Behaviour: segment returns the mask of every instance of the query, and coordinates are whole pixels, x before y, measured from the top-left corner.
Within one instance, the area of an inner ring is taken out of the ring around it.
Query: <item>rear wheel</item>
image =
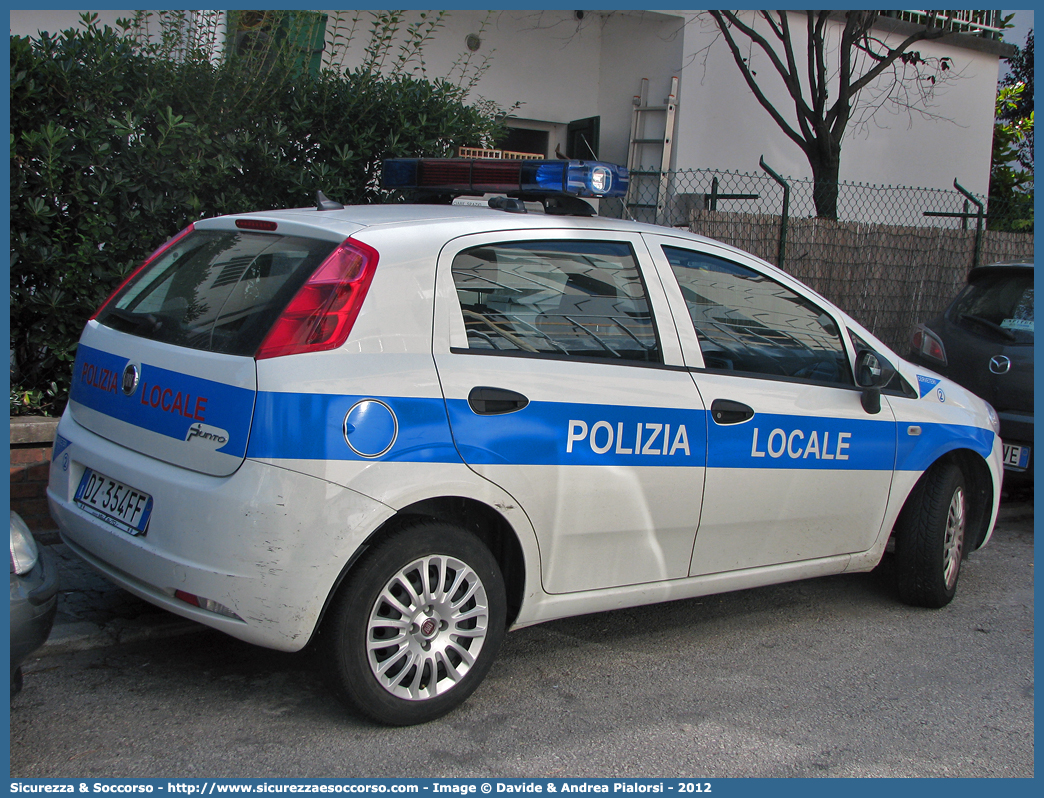
[[[899,594],[902,601],[911,605],[938,608],[949,604],[955,593],[965,548],[966,521],[968,516],[967,494],[963,472],[953,463],[934,466],[921,479],[909,498],[897,522],[895,555]]]
[[[355,566],[334,601],[321,633],[328,674],[336,690],[348,703],[378,721],[394,725],[411,725],[436,719],[459,705],[473,692],[489,670],[505,632],[506,602],[504,583],[498,566],[488,549],[472,535],[455,526],[440,522],[417,522],[386,537]]]

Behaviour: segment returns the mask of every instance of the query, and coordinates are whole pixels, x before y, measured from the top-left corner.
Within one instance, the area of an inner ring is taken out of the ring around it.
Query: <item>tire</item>
[[[357,563],[336,595],[321,631],[321,647],[326,673],[339,697],[364,714],[384,724],[403,726],[428,722],[444,715],[464,702],[478,686],[491,666],[506,631],[506,591],[500,569],[490,551],[472,535],[449,523],[424,521],[399,529],[374,547]]]
[[[949,604],[955,594],[965,547],[966,522],[968,515],[968,499],[964,476],[958,466],[951,464],[936,465],[923,475],[908,499],[896,525],[895,559],[899,597],[907,605],[940,608]]]

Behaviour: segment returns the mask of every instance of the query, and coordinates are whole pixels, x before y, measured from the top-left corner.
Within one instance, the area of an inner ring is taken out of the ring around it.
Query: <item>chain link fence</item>
[[[840,184],[837,221],[816,217],[811,180],[783,180],[777,176],[705,170],[632,174],[631,191],[625,200],[602,200],[600,214],[683,228],[738,247],[781,267],[847,311],[891,347],[903,354],[914,326],[940,312],[958,292],[971,268],[977,264],[1033,257],[1032,208],[1002,209],[982,197],[956,190]],[[991,229],[992,225],[1009,227],[1014,213],[1030,231],[1017,233]],[[990,222],[1000,217],[1008,223],[995,225]]]

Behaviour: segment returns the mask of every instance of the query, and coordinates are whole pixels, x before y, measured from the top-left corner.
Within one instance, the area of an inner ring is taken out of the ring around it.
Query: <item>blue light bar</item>
[[[382,187],[386,189],[416,190],[433,194],[474,194],[496,193],[529,197],[560,195],[595,198],[626,196],[629,180],[627,168],[604,162],[575,160],[517,160],[448,158],[444,159],[388,159],[383,162]]]

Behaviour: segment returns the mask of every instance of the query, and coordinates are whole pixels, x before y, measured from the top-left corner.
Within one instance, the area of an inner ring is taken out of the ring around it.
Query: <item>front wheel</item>
[[[924,474],[911,494],[897,522],[895,555],[900,599],[907,604],[935,608],[946,606],[954,598],[965,547],[965,535],[968,510],[965,480],[961,469],[952,463],[934,467]]]
[[[347,702],[375,720],[392,725],[412,725],[436,719],[462,703],[473,692],[489,670],[505,633],[506,597],[502,574],[490,551],[472,535],[451,524],[433,521],[413,523],[384,539],[353,568],[330,609],[321,633],[327,671],[335,689]]]

